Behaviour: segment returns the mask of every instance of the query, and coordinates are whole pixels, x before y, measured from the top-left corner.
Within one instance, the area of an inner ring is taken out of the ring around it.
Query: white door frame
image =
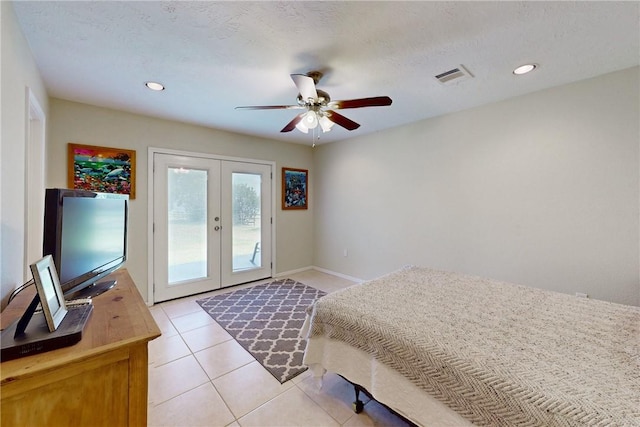
[[[27,107],[26,118],[25,183],[26,181],[25,213],[24,272],[24,282],[32,275],[28,266],[42,257],[44,204],[46,175],[45,153],[46,147],[45,143],[46,137],[46,117],[38,100],[31,89],[26,87],[26,103]]]
[[[276,163],[271,161],[225,156],[208,153],[195,152],[171,149],[155,147],[149,147],[147,155],[147,192],[148,196],[147,205],[147,254],[148,274],[147,299],[148,305],[154,305],[154,231],[153,233],[154,221],[154,154],[164,154],[180,156],[198,157],[219,160],[263,164],[271,166],[272,174],[274,173]],[[271,253],[272,263],[271,274],[273,278],[276,269],[276,223],[275,219],[276,205],[276,190],[275,179],[271,179],[271,217],[274,218],[271,225]]]

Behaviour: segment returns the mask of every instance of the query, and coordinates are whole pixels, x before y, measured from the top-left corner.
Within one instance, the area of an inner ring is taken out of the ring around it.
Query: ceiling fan
[[[324,74],[318,71],[312,71],[306,74],[291,74],[291,77],[299,92],[296,105],[250,106],[240,106],[235,109],[248,109],[252,110],[269,109],[300,109],[307,110],[299,114],[284,127],[280,132],[290,132],[295,128],[307,134],[309,129],[313,129],[320,126],[324,133],[330,131],[333,125],[337,124],[350,131],[357,129],[360,125],[333,110],[342,109],[392,105],[392,100],[388,96],[384,96],[354,99],[348,100],[332,101],[328,93],[315,87]]]

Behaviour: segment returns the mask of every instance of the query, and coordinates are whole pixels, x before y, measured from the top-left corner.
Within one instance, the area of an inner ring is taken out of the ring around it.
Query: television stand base
[[[97,296],[111,289],[117,284],[117,280],[109,280],[107,281],[97,282],[85,288],[73,293],[69,295],[65,295],[65,300],[71,300],[88,298],[92,298]]]
[[[43,313],[36,313],[23,334],[15,337],[17,322],[12,324],[0,333],[2,344],[0,355],[2,362],[73,345],[81,340],[85,325],[93,309],[92,304],[70,308],[55,332],[50,332]]]

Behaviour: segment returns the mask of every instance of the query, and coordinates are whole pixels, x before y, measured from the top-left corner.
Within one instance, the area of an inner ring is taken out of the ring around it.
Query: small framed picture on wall
[[[308,170],[292,168],[282,168],[282,210],[293,210],[308,209]]]

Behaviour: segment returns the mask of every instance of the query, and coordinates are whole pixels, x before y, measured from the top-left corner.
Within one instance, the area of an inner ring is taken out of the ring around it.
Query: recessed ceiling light
[[[150,89],[156,91],[161,91],[165,89],[165,88],[162,84],[155,82],[150,81],[145,83],[145,85]]]
[[[526,64],[520,66],[513,70],[513,74],[520,75],[528,73],[536,69],[539,66],[536,64]]]

